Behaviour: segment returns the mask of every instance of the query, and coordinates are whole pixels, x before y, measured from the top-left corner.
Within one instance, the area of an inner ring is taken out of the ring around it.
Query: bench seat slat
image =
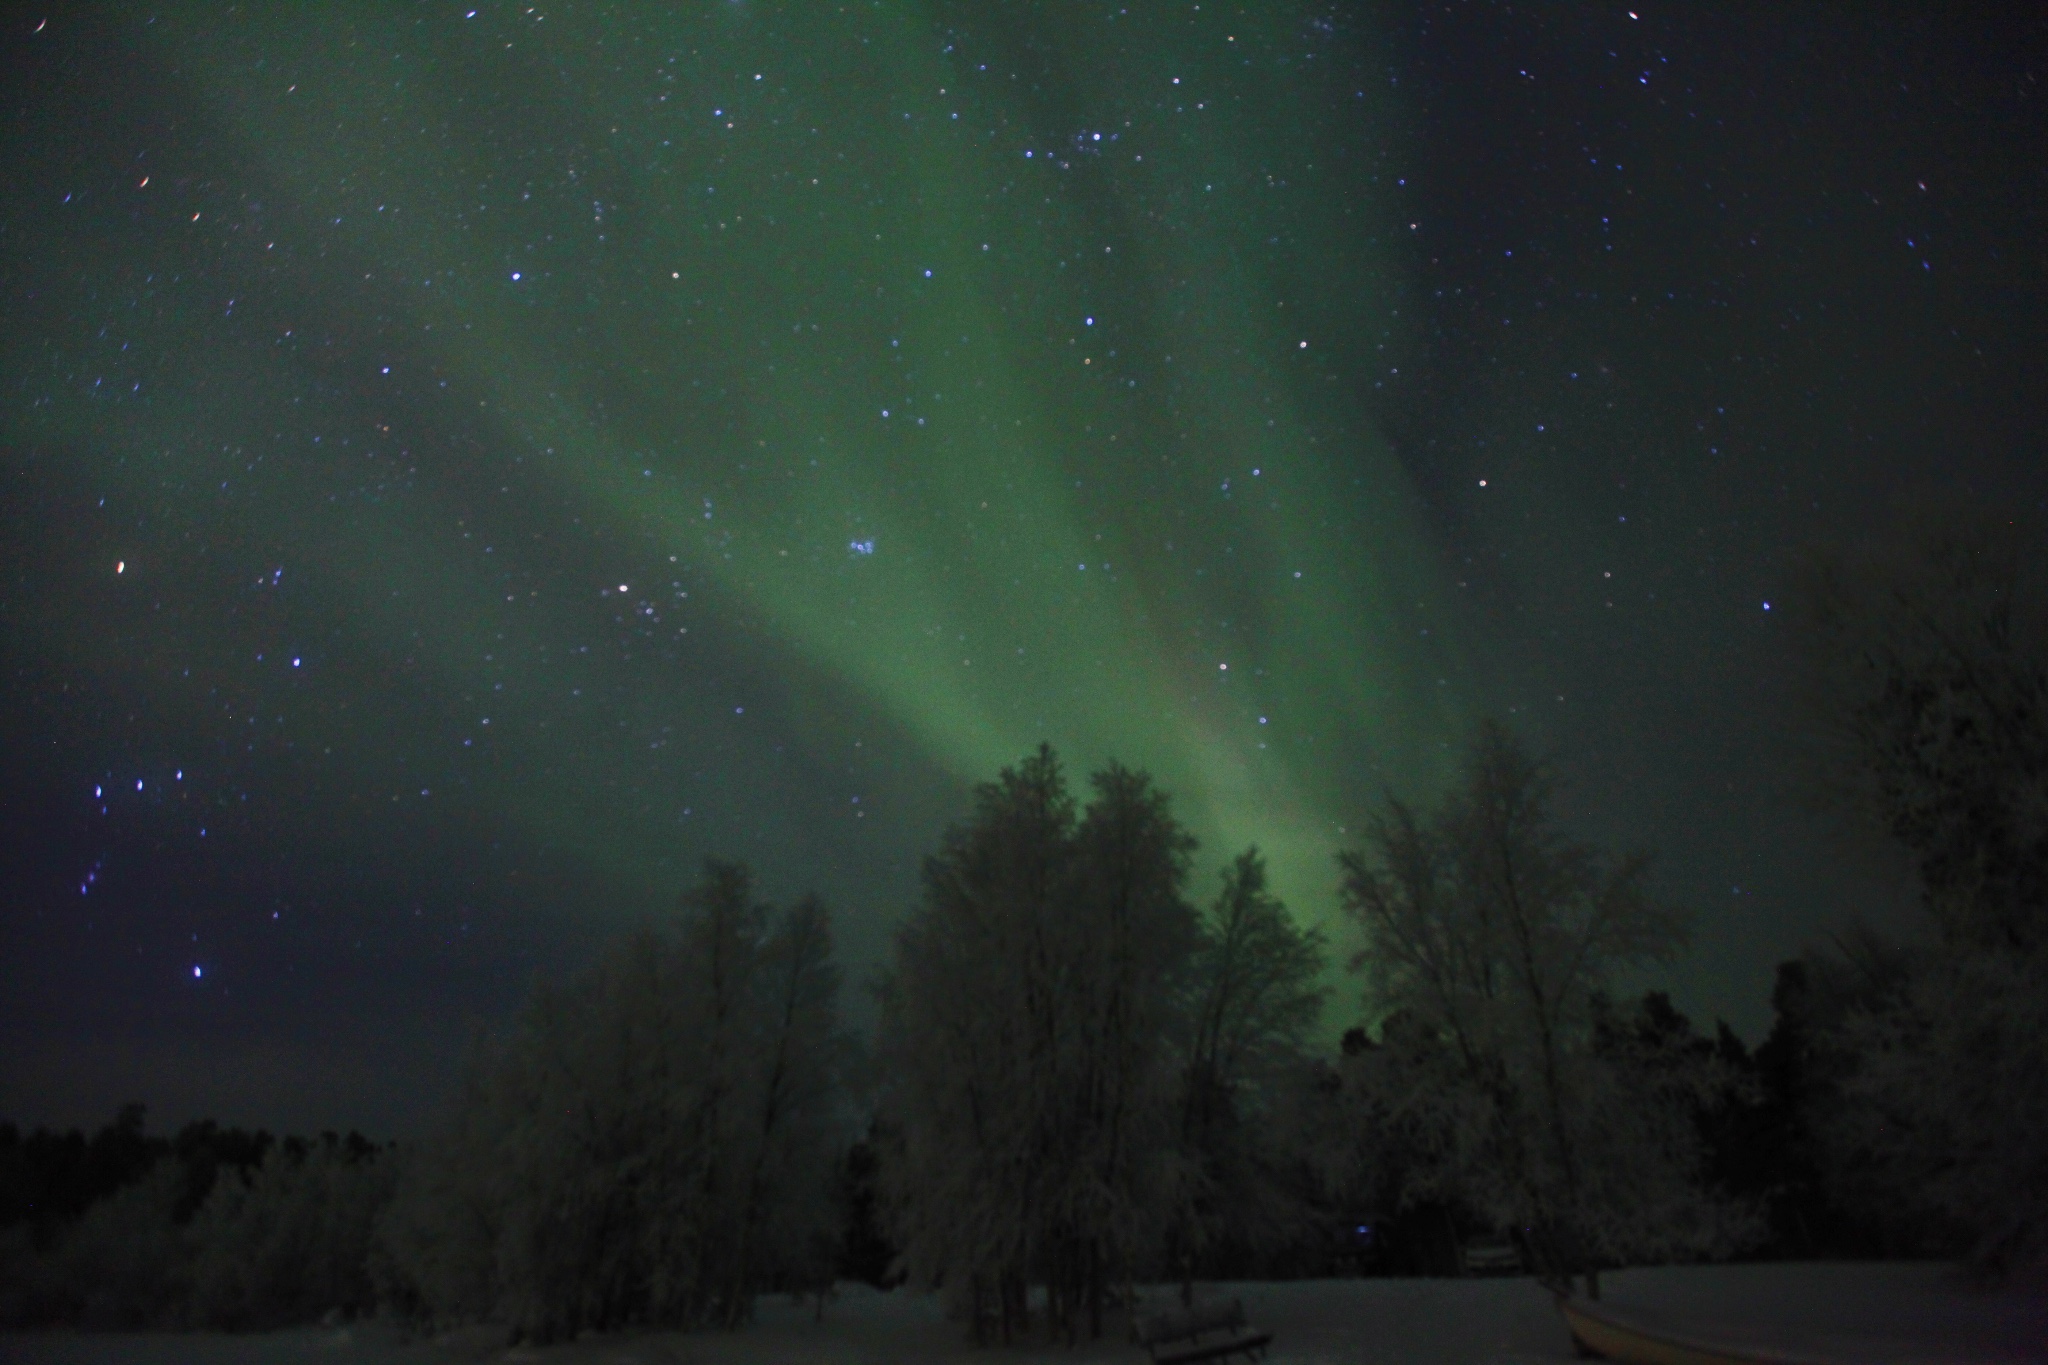
[[[1260,1360],[1273,1335],[1248,1325],[1241,1300],[1229,1300],[1163,1313],[1146,1320],[1137,1336],[1138,1343],[1147,1349],[1154,1365],[1189,1365],[1241,1355],[1252,1361]]]
[[[1242,1337],[1170,1351],[1154,1351],[1153,1358],[1155,1365],[1194,1365],[1198,1362],[1223,1358],[1239,1354],[1251,1355],[1256,1352],[1262,1352],[1272,1339],[1271,1332],[1255,1332]]]

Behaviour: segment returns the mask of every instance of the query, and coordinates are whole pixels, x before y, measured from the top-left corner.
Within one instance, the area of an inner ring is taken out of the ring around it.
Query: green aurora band
[[[1205,865],[1252,841],[1268,851],[1278,889],[1313,919],[1327,918],[1341,831],[1380,790],[1433,785],[1472,691],[1416,497],[1372,422],[1377,347],[1397,333],[1404,228],[1390,196],[1401,139],[1385,85],[1357,90],[1356,34],[1328,35],[1294,6],[1033,9],[998,5],[721,3],[696,5],[457,6],[181,7],[109,25],[184,120],[127,186],[149,229],[27,224],[12,248],[76,290],[129,291],[138,359],[111,357],[60,292],[6,344],[12,373],[51,376],[53,399],[5,418],[7,439],[71,450],[79,487],[116,485],[154,510],[134,576],[191,540],[280,544],[342,651],[379,639],[419,671],[377,683],[447,697],[451,716],[525,662],[494,731],[537,779],[493,787],[492,816],[518,839],[579,849],[622,882],[672,894],[673,803],[611,792],[605,782],[708,690],[695,666],[654,667],[655,652],[729,632],[781,659],[790,745],[832,752],[879,715],[928,767],[975,782],[1048,739],[1078,773],[1113,757],[1153,773],[1203,842]],[[298,708],[299,743],[369,769],[397,751],[360,698]],[[146,685],[176,662],[169,636],[140,653],[63,635],[76,665]],[[563,642],[588,638],[593,605],[645,627],[639,664],[574,658]],[[120,389],[125,362],[143,387],[121,402],[88,396],[93,375]],[[543,704],[607,676],[603,706]],[[186,606],[184,630],[229,648],[203,608]]]

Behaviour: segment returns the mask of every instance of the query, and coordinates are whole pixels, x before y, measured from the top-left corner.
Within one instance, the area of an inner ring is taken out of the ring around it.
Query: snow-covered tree
[[[1868,991],[1833,1032],[1843,1103],[1825,1127],[1837,1164],[1881,1174],[1900,1200],[1959,1229],[1975,1265],[1997,1274],[2048,1258],[2048,738],[2048,563],[2037,524],[1939,509],[1869,553],[1823,558],[1809,580],[1807,623],[1818,733],[1837,791],[1910,857],[1919,876],[1932,942],[1905,956],[1898,988]]]
[[[640,930],[563,988],[540,991],[508,1045],[475,1082],[447,1133],[417,1157],[385,1227],[394,1284],[428,1317],[506,1316],[525,1337],[542,1340],[636,1322],[733,1327],[748,1317],[756,1291],[813,1281],[843,1114],[837,1091],[848,1045],[838,1025],[828,919],[816,900],[802,900],[771,929],[771,910],[755,900],[745,868],[714,861],[686,897],[677,933]]]
[[[1045,751],[976,790],[973,820],[948,832],[944,848],[924,864],[924,904],[901,926],[881,989],[882,1181],[905,1271],[919,1283],[945,1285],[958,1311],[971,1313],[977,1339],[984,1335],[990,1300],[996,1299],[1005,1336],[1018,1327],[1036,1220],[1036,1181],[1047,1088],[1034,1074],[1051,1070],[1055,1019],[1051,998],[1060,957],[1056,921],[1074,876],[1074,806],[1052,754]]]
[[[23,1286],[40,1291],[45,1320],[69,1320],[99,1331],[187,1326],[192,1286],[191,1242],[175,1215],[188,1174],[173,1161],[159,1160],[138,1180],[93,1204],[42,1265],[21,1265],[27,1285],[10,1285],[17,1293]]]
[[[1309,1083],[1306,1044],[1328,992],[1319,984],[1324,965],[1323,936],[1296,923],[1283,903],[1268,892],[1265,863],[1254,847],[1240,854],[1222,873],[1220,892],[1202,921],[1191,973],[1189,1029],[1180,1103],[1181,1207],[1171,1232],[1171,1257],[1183,1280],[1183,1297],[1190,1297],[1194,1272],[1208,1252],[1226,1242],[1248,1252],[1266,1251],[1297,1235],[1307,1211],[1283,1178],[1282,1164],[1298,1153],[1285,1149],[1296,1091]]]
[[[487,1320],[501,1308],[496,1249],[505,1223],[499,1199],[504,1183],[502,1104],[500,1096],[502,1056],[475,1040],[460,1094],[442,1125],[427,1140],[397,1149],[396,1193],[380,1214],[371,1261],[379,1302],[406,1318],[432,1326]]]
[[[981,1336],[992,1322],[1007,1336],[1025,1326],[1030,1285],[1044,1285],[1051,1328],[1073,1338],[1084,1312],[1098,1334],[1106,1291],[1128,1280],[1157,1237],[1172,1149],[1177,1035],[1184,1010],[1186,965],[1196,940],[1194,917],[1181,892],[1193,843],[1146,777],[1114,765],[1094,777],[1095,799],[1078,820],[1055,755],[1045,748],[977,790],[974,814],[926,864],[924,901],[900,929],[883,989],[884,1179],[909,1274],[948,1287]]]
[[[187,1230],[192,1249],[191,1323],[242,1329],[315,1321],[335,1310],[352,1316],[373,1310],[375,1297],[369,1264],[375,1218],[390,1196],[391,1166],[369,1143],[340,1141],[330,1134],[310,1143],[291,1139],[273,1146],[250,1176],[232,1170],[221,1174]]]
[[[2048,955],[1961,949],[1948,946],[1918,956],[1904,992],[1850,1011],[1831,1041],[1850,1059],[1839,1083],[1841,1099],[1821,1126],[1829,1157],[1907,1208],[1932,1217],[1949,1246],[1964,1251],[1976,1269],[2000,1277],[2048,1258]]]
[[[794,1289],[829,1285],[835,1268],[828,1253],[839,1230],[831,1195],[838,1173],[830,1160],[844,1144],[845,1115],[839,1103],[849,1045],[837,1021],[838,970],[832,963],[829,915],[817,898],[806,896],[791,909],[767,943],[760,974],[764,1031],[758,1046],[754,1110],[744,1116],[750,1124],[736,1238],[730,1256],[727,1320],[735,1323],[746,1311],[746,1300],[760,1282]]]
[[[1868,553],[1823,556],[1811,567],[1803,607],[1815,732],[1834,793],[1907,852],[1918,871],[1926,906],[1943,940],[1958,947],[2005,952],[2033,951],[2048,942],[2048,558],[2033,526],[1948,511],[1934,514]]]
[[[1593,1047],[1597,1010],[1617,968],[1665,960],[1683,943],[1684,919],[1647,894],[1645,858],[1611,859],[1560,832],[1549,809],[1553,779],[1501,727],[1486,723],[1471,745],[1460,784],[1433,819],[1392,800],[1368,825],[1367,848],[1342,856],[1344,905],[1364,933],[1365,947],[1351,964],[1370,976],[1369,1004],[1400,1025],[1355,1077],[1380,1088],[1370,1103],[1425,1151],[1426,1188],[1446,1190],[1503,1227],[1519,1230],[1540,1271],[1564,1289],[1579,1274],[1596,1297],[1600,1266],[1725,1251],[1744,1232],[1745,1220],[1708,1197],[1697,1178],[1699,1138],[1668,1085]]]
[[[331,1311],[356,1316],[377,1306],[370,1264],[373,1227],[392,1190],[391,1154],[352,1134],[344,1140],[330,1133],[311,1141],[232,1132],[221,1146],[252,1137],[249,1164],[209,1162],[221,1150],[208,1140],[223,1137],[212,1124],[193,1124],[173,1143],[163,1142],[136,1179],[90,1205],[45,1254],[8,1267],[0,1311],[23,1326],[65,1321],[96,1329],[263,1328],[316,1321]]]

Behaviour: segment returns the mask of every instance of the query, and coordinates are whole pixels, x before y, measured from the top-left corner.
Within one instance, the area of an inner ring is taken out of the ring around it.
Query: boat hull
[[[1658,1325],[1645,1323],[1603,1305],[1575,1298],[1559,1298],[1558,1306],[1580,1353],[1632,1365],[1836,1365],[1822,1357],[1793,1352],[1755,1349],[1708,1341]]]

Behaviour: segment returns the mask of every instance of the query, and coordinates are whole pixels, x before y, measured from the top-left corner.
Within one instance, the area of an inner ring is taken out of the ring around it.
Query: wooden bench
[[[1134,1333],[1136,1343],[1147,1350],[1154,1365],[1185,1365],[1242,1355],[1249,1361],[1261,1361],[1273,1334],[1250,1327],[1239,1299],[1162,1312],[1141,1320]]]

